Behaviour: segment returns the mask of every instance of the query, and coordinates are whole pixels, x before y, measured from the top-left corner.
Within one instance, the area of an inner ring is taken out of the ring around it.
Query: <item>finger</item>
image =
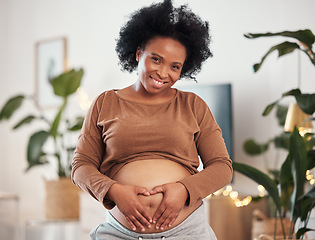
[[[135,216],[138,220],[139,222],[140,220],[141,224],[146,225],[149,229],[151,226],[150,222],[152,222],[151,218],[144,212],[145,213],[141,213],[139,210]]]
[[[177,218],[178,217],[178,213],[172,212],[174,213],[169,214],[167,218],[165,219],[164,223],[161,224],[160,229],[162,230],[167,227],[171,227]]]
[[[164,188],[161,186],[157,186],[153,188],[149,193],[152,195],[158,193],[164,193]]]
[[[142,187],[138,187],[137,192],[137,194],[141,194],[147,196],[151,195],[150,194],[150,193],[147,189]]]
[[[164,211],[164,212],[160,218],[158,220],[156,224],[156,229],[159,229],[164,230],[165,225],[165,221],[166,221],[169,215],[168,211]]]
[[[141,231],[145,231],[145,229],[143,225],[141,223],[136,217],[132,215],[131,217],[130,215],[130,219],[132,222],[136,227],[137,229],[138,227]],[[134,228],[133,230],[135,230]]]
[[[131,228],[135,231],[136,229],[136,227],[130,219],[129,217],[125,216],[125,217],[127,220]]]
[[[148,227],[152,225],[151,224],[153,221],[149,214],[144,210],[138,210],[141,215],[145,220],[145,223]]]
[[[169,222],[168,227],[171,227],[173,225],[179,214],[178,214]]]
[[[153,223],[156,223],[159,218],[161,217],[163,213],[166,209],[164,206],[165,205],[160,205],[156,211],[152,219]]]

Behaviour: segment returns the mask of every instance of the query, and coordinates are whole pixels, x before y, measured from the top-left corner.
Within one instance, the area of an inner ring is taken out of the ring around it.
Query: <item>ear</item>
[[[139,62],[140,57],[142,53],[142,51],[141,47],[138,47],[136,53],[136,61]]]

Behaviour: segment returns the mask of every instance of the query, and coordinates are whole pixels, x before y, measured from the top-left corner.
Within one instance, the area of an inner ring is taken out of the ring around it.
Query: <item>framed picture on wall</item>
[[[59,38],[55,38],[39,41],[35,44],[35,71],[36,81],[35,88],[37,103],[40,108],[54,107],[59,106],[61,102],[60,98],[54,95],[52,87],[50,83],[51,79],[66,71],[67,68],[66,53],[67,42],[65,37],[61,37]]]

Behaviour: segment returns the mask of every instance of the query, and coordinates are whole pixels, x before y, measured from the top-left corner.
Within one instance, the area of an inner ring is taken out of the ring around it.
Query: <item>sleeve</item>
[[[114,202],[104,198],[109,189],[115,181],[106,176],[99,171],[103,159],[104,153],[106,147],[102,138],[102,129],[98,126],[99,114],[103,103],[104,93],[94,100],[85,118],[83,126],[80,134],[78,140],[72,163],[72,168],[71,177],[73,182],[79,187],[104,205],[108,210],[115,206]]]
[[[178,182],[182,183],[185,186],[189,194],[188,205],[192,205],[197,201],[206,197],[210,194],[220,189],[231,182],[233,172],[231,159],[229,157],[224,140],[222,137],[222,133],[220,128],[216,122],[207,104],[201,99],[197,98],[195,110],[195,115],[197,119],[200,130],[195,135],[195,142],[197,150],[203,164],[203,170],[193,175],[187,177]]]

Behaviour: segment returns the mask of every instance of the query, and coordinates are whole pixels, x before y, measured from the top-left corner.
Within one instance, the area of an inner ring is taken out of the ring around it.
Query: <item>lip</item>
[[[151,75],[150,78],[152,81],[154,87],[159,88],[163,87],[167,82],[163,81],[157,79],[152,77]]]

